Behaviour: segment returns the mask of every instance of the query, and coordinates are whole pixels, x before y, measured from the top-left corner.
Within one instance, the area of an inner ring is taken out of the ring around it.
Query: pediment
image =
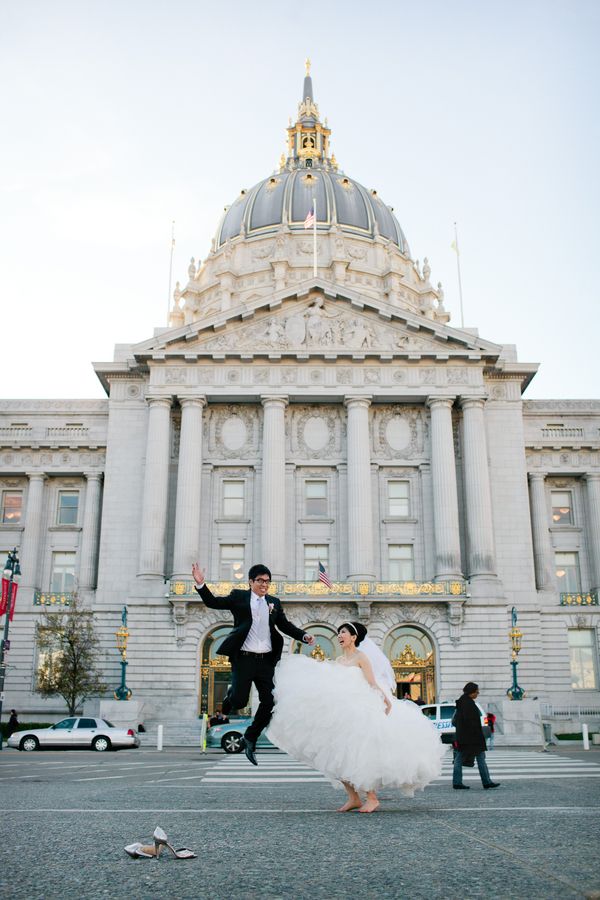
[[[301,296],[295,294],[265,302],[253,309],[232,310],[229,317],[223,314],[161,335],[134,348],[135,356],[210,356],[216,358],[224,356],[315,356],[380,355],[386,357],[414,357],[427,356],[442,357],[472,356],[497,358],[501,350],[500,346],[480,339],[466,332],[453,329],[417,314],[377,303],[369,298],[314,289]]]

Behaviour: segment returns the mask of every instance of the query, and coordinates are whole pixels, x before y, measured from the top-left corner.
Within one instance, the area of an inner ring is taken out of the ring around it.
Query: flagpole
[[[169,323],[171,304],[172,273],[175,240],[175,229],[174,231],[175,222],[173,219],[172,224],[171,244],[170,255],[169,278],[167,309],[167,326]]]
[[[313,275],[316,279],[317,275],[317,215],[316,198],[313,198],[313,211],[314,215],[313,230]]]
[[[464,328],[464,322],[463,301],[462,288],[459,247],[457,232],[457,223],[454,221],[454,226],[455,238],[454,242],[457,261],[457,269],[459,293],[461,324],[461,328]]]

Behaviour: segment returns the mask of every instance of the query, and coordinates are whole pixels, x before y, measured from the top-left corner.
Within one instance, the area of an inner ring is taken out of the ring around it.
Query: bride
[[[441,774],[441,763],[445,749],[435,728],[412,702],[395,699],[395,675],[387,658],[367,635],[367,629],[360,622],[347,622],[338,627],[338,639],[344,654],[335,662],[320,662],[303,655],[289,655],[281,659],[275,673],[275,708],[268,732],[268,738],[282,750],[322,772],[333,782],[344,786],[348,799],[339,812],[357,809],[362,813],[373,813],[379,806],[377,789],[396,787],[406,796],[413,797],[416,789],[421,789]],[[366,800],[361,799],[360,792],[366,793]]]

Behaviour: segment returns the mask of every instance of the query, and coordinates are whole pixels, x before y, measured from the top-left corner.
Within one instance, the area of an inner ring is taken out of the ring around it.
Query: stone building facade
[[[113,640],[126,604],[129,618],[127,682],[147,722],[190,719],[218,704],[228,681],[228,667],[214,649],[229,619],[203,606],[191,587],[191,561],[204,563],[217,593],[245,583],[248,566],[259,560],[268,564],[289,618],[318,635],[317,656],[335,656],[334,630],[344,619],[362,619],[393,662],[400,693],[433,701],[457,696],[466,679],[480,681],[486,702],[500,704],[511,684],[509,631],[513,606],[524,634],[518,678],[529,696],[560,704],[599,705],[598,628],[600,573],[600,401],[523,401],[522,396],[538,366],[518,361],[516,350],[450,325],[440,284],[432,286],[430,264],[415,261],[392,210],[376,195],[342,172],[329,149],[330,129],[320,120],[308,72],[296,122],[288,128],[288,148],[279,169],[228,206],[207,259],[189,264],[187,284],[176,288],[170,327],[135,345],[117,345],[114,361],[94,366],[108,396],[102,401],[4,401],[0,403],[0,552],[19,547],[23,574],[11,639],[5,708],[17,707],[23,719],[60,715],[61,706],[36,696],[35,630],[43,604],[67,604],[75,588],[95,612],[108,683],[119,685],[119,657]],[[316,200],[316,276],[313,233],[304,223]],[[316,578],[320,561],[333,582],[331,590]]]

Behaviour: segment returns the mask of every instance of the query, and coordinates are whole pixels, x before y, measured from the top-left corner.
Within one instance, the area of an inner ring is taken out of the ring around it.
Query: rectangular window
[[[552,521],[554,525],[558,525],[573,524],[572,496],[570,491],[551,491],[552,515]]]
[[[244,545],[220,544],[219,577],[220,581],[242,581],[244,578]]]
[[[72,592],[75,587],[75,560],[76,554],[73,552],[56,552],[52,554],[52,569],[50,590],[57,593]]]
[[[329,575],[329,545],[318,545],[308,544],[304,546],[304,581],[318,581],[318,567],[320,561]]]
[[[579,557],[577,552],[555,552],[555,559],[556,575],[558,582],[560,593],[575,592],[580,592],[581,588],[581,584],[579,564]]]
[[[595,629],[585,629],[569,628],[568,633],[572,689],[578,690],[598,690],[598,674]]]
[[[223,481],[223,501],[222,508],[224,517],[243,517],[244,513],[244,500],[245,484],[243,480],[229,481]]]
[[[399,517],[408,517],[410,513],[409,490],[409,481],[388,481],[387,485],[388,493],[388,516]]]
[[[18,524],[21,522],[23,493],[22,491],[2,491],[2,515],[1,522],[4,524]]]
[[[325,517],[328,511],[327,506],[327,481],[323,480],[305,481],[305,512],[306,516],[318,516]]]
[[[78,517],[79,491],[59,491],[57,524],[62,525],[76,525]]]
[[[413,545],[390,544],[388,547],[388,563],[389,581],[414,581],[414,568]]]

